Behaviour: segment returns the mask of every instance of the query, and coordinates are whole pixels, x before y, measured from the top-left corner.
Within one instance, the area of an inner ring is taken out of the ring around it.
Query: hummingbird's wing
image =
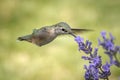
[[[77,34],[85,32],[93,31],[95,30],[89,29],[73,29],[75,28],[71,29],[73,33]]]

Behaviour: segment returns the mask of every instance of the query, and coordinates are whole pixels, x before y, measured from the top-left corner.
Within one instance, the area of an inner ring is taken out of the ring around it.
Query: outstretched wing
[[[78,34],[91,31],[95,31],[91,29],[71,29],[73,33]]]

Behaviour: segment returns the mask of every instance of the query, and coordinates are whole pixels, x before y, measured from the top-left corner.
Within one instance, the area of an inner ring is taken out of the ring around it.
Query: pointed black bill
[[[68,33],[74,37],[76,37],[76,35],[72,33]]]

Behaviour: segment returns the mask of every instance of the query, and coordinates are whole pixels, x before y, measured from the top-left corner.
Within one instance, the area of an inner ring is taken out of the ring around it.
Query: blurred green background
[[[43,26],[55,24],[62,21],[67,22],[71,27],[76,28],[84,28],[93,29],[96,31],[82,34],[79,34],[86,39],[92,40],[94,48],[97,44],[97,39],[100,34],[99,34],[102,30],[106,30],[107,32],[111,32],[116,38],[116,44],[120,45],[119,38],[120,40],[120,0],[0,0],[0,80],[83,80],[84,78],[84,72],[83,65],[88,63],[87,62],[87,61],[82,60],[81,57],[84,53],[78,51],[78,47],[76,43],[73,38],[74,37],[68,36],[61,36],[54,40],[53,42],[42,47],[39,47],[30,43],[26,42],[18,42],[16,41],[17,37],[25,35],[31,33],[34,28],[39,28]],[[113,66],[111,70],[112,74],[110,77],[110,80],[117,80],[120,75],[120,69],[114,66]],[[104,55],[102,51],[101,50],[99,54],[104,56],[103,62],[103,64],[106,59],[108,62],[108,56]]]

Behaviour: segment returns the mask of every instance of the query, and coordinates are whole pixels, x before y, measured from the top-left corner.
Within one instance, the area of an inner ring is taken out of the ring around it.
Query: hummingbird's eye
[[[62,29],[62,30],[62,31],[66,32],[68,31],[63,28]]]

